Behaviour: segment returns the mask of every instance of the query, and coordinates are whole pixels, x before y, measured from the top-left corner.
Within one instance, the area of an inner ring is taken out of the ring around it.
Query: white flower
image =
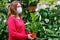
[[[59,29],[60,31],[60,28]]]
[[[58,2],[55,4],[60,5],[60,1],[56,1]]]
[[[57,29],[58,28],[54,29],[57,30]]]
[[[58,23],[60,23],[60,20],[58,20]]]
[[[54,8],[57,9],[57,7]]]
[[[3,18],[0,18],[0,22],[2,19]]]
[[[38,11],[40,9],[36,8],[35,11]]]
[[[49,21],[49,19],[45,19],[45,22],[48,23]]]
[[[35,11],[38,11],[40,7],[40,4],[38,2],[37,7]]]
[[[6,22],[6,19],[3,21]]]
[[[12,0],[8,0],[10,1]]]
[[[57,17],[54,17],[54,20],[57,20]]]
[[[39,17],[39,21],[41,21],[41,14]]]

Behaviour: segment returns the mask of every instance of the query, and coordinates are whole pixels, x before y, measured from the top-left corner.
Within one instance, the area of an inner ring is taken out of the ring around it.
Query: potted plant
[[[30,6],[29,5],[28,10],[35,11],[36,7],[37,6]]]
[[[40,25],[40,22],[36,20],[38,20],[38,16],[33,13],[30,13],[30,15],[32,19],[32,21],[25,24],[29,24],[27,29],[31,32],[32,36],[32,38],[34,38],[35,39],[37,35],[38,29]]]
[[[35,11],[38,0],[37,1],[35,0],[30,0],[29,2],[28,9],[32,11]]]
[[[39,22],[31,22],[30,25],[31,25],[30,28],[29,28],[32,35],[32,39],[33,37],[35,39],[37,36],[38,28],[39,26]]]

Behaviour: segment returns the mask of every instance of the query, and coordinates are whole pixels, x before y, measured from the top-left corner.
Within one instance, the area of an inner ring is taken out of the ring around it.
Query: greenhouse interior
[[[30,32],[33,36],[34,39],[31,40],[60,40],[60,0],[0,0],[0,40],[8,40],[8,34],[7,21],[6,23],[7,19],[8,15],[7,17],[8,13],[8,10],[10,6],[10,4],[14,1],[19,1],[21,3],[23,11],[22,13],[22,17],[24,21],[26,28],[25,27],[26,31]],[[36,34],[33,34],[34,33]],[[17,38],[17,40],[18,40],[18,39]]]

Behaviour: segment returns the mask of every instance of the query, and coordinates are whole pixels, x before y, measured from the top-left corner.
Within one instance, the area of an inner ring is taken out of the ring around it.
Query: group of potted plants
[[[52,2],[50,4],[49,3],[45,5],[48,5],[49,7],[44,9],[40,9],[38,10],[38,15],[40,14],[42,18],[41,21],[39,21],[38,17],[39,18],[39,16],[36,15],[37,13],[32,13],[30,12],[30,17],[31,17],[31,20],[27,26],[27,28],[32,33],[32,37],[35,38],[39,37],[39,38],[46,38],[44,40],[47,39],[47,40],[53,37],[57,37],[58,33],[57,33],[59,29],[58,28],[59,28],[59,26],[60,26],[59,23],[57,22],[58,19],[60,19],[60,16],[58,17],[58,15],[57,15],[57,9],[56,9],[56,5],[53,2],[55,2],[51,0],[49,1],[47,0],[48,2]],[[51,10],[50,10],[50,6],[52,6],[52,3],[53,3],[53,5],[55,5],[54,8],[51,8]],[[28,9],[33,11],[31,8]],[[40,22],[43,22],[40,24]],[[41,24],[44,24],[41,26]],[[38,31],[39,31],[39,34],[38,34]],[[42,27],[40,28],[40,26]],[[50,37],[48,38],[48,37]],[[41,0],[42,1],[42,0]],[[30,6],[29,6],[30,7]],[[34,9],[35,10],[35,9]],[[35,11],[36,12],[36,11]],[[39,28],[40,28],[40,29]],[[51,40],[52,40],[52,39]]]
[[[47,9],[41,9],[39,11],[35,13],[35,12],[30,12],[30,14],[29,14],[29,11],[35,11],[38,2],[36,0],[29,0],[29,2],[27,1],[28,4],[28,8],[26,7],[26,9],[24,10],[24,17],[25,17],[25,21],[27,21],[26,24],[27,27],[26,29],[31,32],[30,33],[31,33],[33,38],[37,40],[60,40],[60,5],[57,6],[57,9],[54,9],[52,8],[54,10],[50,10],[48,7]],[[1,33],[0,33],[0,40],[7,40],[7,28],[6,27],[5,19],[7,19],[5,18],[6,16],[5,14],[7,14],[5,13],[4,15],[4,11],[2,11],[0,12],[0,26],[1,26],[0,31]],[[52,2],[54,2],[55,0],[51,0],[49,1],[49,0],[47,0],[48,2],[47,5],[49,5],[50,6],[51,4],[53,4]],[[41,5],[47,1],[45,0],[45,2],[44,2],[44,0],[40,0],[39,2]],[[0,6],[2,6],[2,8],[0,10],[3,8],[5,8],[5,7],[3,7],[6,4],[2,5],[4,2],[0,2],[1,5]],[[39,22],[39,18],[41,18]],[[2,17],[2,20],[1,20],[1,17]],[[27,11],[27,13],[25,13]],[[24,6],[23,7],[24,8]],[[28,10],[30,10],[28,11]],[[59,11],[57,12],[57,11]],[[2,12],[2,14],[1,13]],[[39,14],[41,14],[39,15]],[[28,15],[26,16],[26,15]],[[40,16],[41,15],[41,17]],[[28,19],[28,18],[30,18]],[[5,0],[6,1],[6,0]],[[25,1],[26,1],[26,0]],[[51,2],[51,3],[50,2]],[[38,13],[38,14],[37,13]],[[37,15],[36,15],[37,14]],[[39,15],[39,16],[38,15]],[[28,16],[28,17],[27,16]],[[28,20],[28,21],[27,20]],[[56,37],[56,38],[55,37]],[[55,38],[55,39],[54,39]]]

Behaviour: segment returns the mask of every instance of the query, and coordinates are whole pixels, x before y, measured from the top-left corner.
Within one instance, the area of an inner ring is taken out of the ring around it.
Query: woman
[[[26,40],[26,38],[30,39],[30,40],[34,39],[31,37],[31,34],[29,34],[25,31],[25,27],[23,19],[21,18],[22,12],[22,8],[20,3],[18,2],[20,1],[13,1],[10,6],[10,8],[8,14],[8,18],[7,22],[8,28],[8,37],[9,35],[8,40]]]

